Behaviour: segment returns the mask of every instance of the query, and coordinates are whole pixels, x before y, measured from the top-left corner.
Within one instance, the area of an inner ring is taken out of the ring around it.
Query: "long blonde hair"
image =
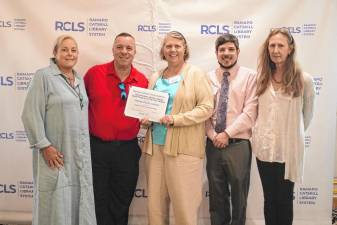
[[[271,30],[267,38],[262,46],[258,62],[258,67],[257,90],[257,97],[264,93],[272,79],[272,76],[276,69],[275,63],[271,61],[268,48],[270,38],[275,35],[280,33],[286,37],[291,51],[286,60],[285,65],[285,69],[283,78],[282,82],[284,93],[293,97],[299,97],[303,89],[303,78],[302,71],[298,64],[295,60],[296,47],[295,42],[293,38],[288,29],[284,28],[278,28]]]

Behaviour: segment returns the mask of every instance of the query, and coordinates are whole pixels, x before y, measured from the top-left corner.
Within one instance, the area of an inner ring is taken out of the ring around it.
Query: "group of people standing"
[[[249,187],[252,150],[255,154],[264,192],[264,210],[266,225],[291,225],[293,218],[293,196],[294,182],[302,180],[304,145],[304,132],[311,120],[313,113],[314,90],[311,77],[302,71],[295,60],[295,41],[287,29],[272,29],[263,45],[260,54],[257,74],[254,70],[238,65],[238,59],[240,51],[238,39],[233,34],[225,34],[218,37],[215,43],[215,53],[219,66],[207,74],[195,66],[187,63],[190,54],[188,44],[184,36],[176,31],[171,31],[164,37],[160,52],[160,58],[168,63],[166,67],[150,76],[149,80],[132,65],[136,50],[135,38],[127,33],[121,33],[116,36],[112,47],[113,61],[90,68],[82,79],[74,69],[79,53],[75,39],[67,35],[57,37],[49,66],[37,71],[30,85],[22,114],[22,118],[33,153],[34,196],[33,225],[127,225],[129,209],[137,183],[141,151],[137,141],[137,135],[141,126],[147,129],[143,150],[145,161],[148,195],[147,208],[149,225],[169,225],[169,213],[171,204],[176,225],[198,225],[198,211],[202,198],[203,161],[206,154],[207,161],[206,170],[209,183],[211,225],[245,225],[247,201]],[[124,110],[131,85],[168,93],[169,97],[165,115],[159,122],[152,122],[147,118],[138,119],[125,116]]]

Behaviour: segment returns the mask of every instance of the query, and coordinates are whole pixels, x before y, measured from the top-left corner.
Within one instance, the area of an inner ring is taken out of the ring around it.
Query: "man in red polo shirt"
[[[89,100],[89,123],[92,166],[96,216],[98,225],[127,225],[129,209],[137,182],[139,170],[138,162],[141,155],[141,151],[138,145],[137,136],[140,126],[138,119],[125,116],[124,111],[130,86],[134,86],[147,88],[148,82],[145,76],[134,68],[132,64],[136,51],[135,40],[133,36],[127,33],[120,33],[115,38],[112,49],[114,60],[105,64],[97,65],[89,69],[84,78],[86,88]]]

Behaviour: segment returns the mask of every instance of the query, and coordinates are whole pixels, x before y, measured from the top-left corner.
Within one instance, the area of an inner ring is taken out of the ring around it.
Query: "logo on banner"
[[[166,34],[171,31],[171,23],[165,22],[159,22],[158,25],[150,24],[139,24],[137,27],[137,31],[140,32],[157,32],[157,30],[159,34]]]
[[[64,21],[63,21],[55,21],[55,31],[59,31],[76,32],[81,32],[85,31],[85,23],[83,22]]]
[[[317,24],[301,24],[303,25],[289,26],[284,26],[280,28],[284,28],[288,29],[291,34],[296,35],[310,36],[314,36],[316,33],[317,28]]]
[[[18,181],[17,185],[12,183],[8,184],[1,184],[0,182],[0,194],[16,194],[21,198],[33,198],[33,190],[34,186],[33,185],[33,181]]]
[[[86,21],[88,22],[80,21],[70,21],[72,20],[67,21],[59,20],[55,21],[55,31],[79,32],[81,33],[87,31],[88,36],[106,36],[108,31],[109,25],[109,19],[105,18],[88,18]]]
[[[9,76],[3,75],[0,74],[0,88],[3,87],[9,87],[14,85],[14,78],[13,76]]]
[[[8,20],[0,20],[0,28],[11,28],[12,26],[12,21]]]
[[[27,22],[25,18],[15,18],[11,20],[0,20],[0,28],[7,29],[12,29],[16,31],[24,31],[26,29],[27,23]]]
[[[171,30],[171,23],[165,22],[159,22],[158,25],[158,30],[159,34],[166,34],[170,32]]]
[[[4,193],[5,194],[13,194],[17,192],[16,187],[16,185],[14,184],[0,184],[0,194]]]
[[[211,24],[213,25],[201,25],[200,30],[201,34],[212,35],[219,35],[223,34],[230,33],[230,26],[228,25],[215,25]]]
[[[0,139],[5,140],[14,140],[15,138],[15,133],[13,132],[0,132]]]
[[[239,20],[235,20],[230,24],[204,24],[200,25],[200,34],[205,35],[220,35],[229,33],[234,34],[237,38],[242,39],[249,39],[251,36],[253,29],[253,21],[251,20],[242,20],[244,21]]]
[[[308,135],[307,136],[306,135],[304,139],[305,147],[305,148],[309,148],[311,144],[311,137],[312,136]]]
[[[0,140],[11,141],[22,142],[26,142],[27,140],[27,136],[25,131],[20,131],[10,132],[4,131],[0,131]]]
[[[26,142],[28,140],[27,135],[25,131],[15,131],[15,141],[18,142]]]
[[[17,189],[18,197],[23,198],[33,198],[33,192],[34,186],[33,181],[19,181],[17,187]]]
[[[303,24],[302,27],[303,35],[307,36],[311,36],[315,35],[317,27],[317,24]]]
[[[134,193],[134,197],[139,198],[147,198],[148,196],[146,192],[146,189],[142,188],[136,188]]]
[[[141,24],[143,25],[138,25],[137,30],[137,31],[142,32],[155,32],[157,31],[156,26],[157,25],[149,25]]]
[[[16,90],[22,91],[26,91],[28,88],[31,80],[32,80],[34,73],[28,72],[17,72],[15,75],[15,80]]]
[[[249,20],[244,20],[246,21],[234,21],[233,23],[233,27],[232,32],[237,38],[242,39],[249,39],[253,30],[253,21]]]
[[[108,30],[109,24],[109,20],[106,18],[89,18],[88,21],[88,35],[91,36],[106,36]]]
[[[28,72],[18,72],[13,75],[15,76],[5,75],[1,75],[0,73],[0,88],[10,87],[14,87],[17,91],[24,91],[28,90],[29,85],[34,75],[34,73]]]
[[[321,91],[323,87],[323,77],[321,76],[314,76],[313,79],[315,91],[316,95],[319,96]]]
[[[297,195],[295,198],[298,205],[316,205],[319,195],[319,188],[315,187],[300,187],[298,188],[297,189]]]

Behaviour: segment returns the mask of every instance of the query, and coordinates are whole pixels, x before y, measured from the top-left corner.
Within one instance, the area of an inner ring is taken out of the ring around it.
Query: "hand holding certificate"
[[[128,116],[140,119],[147,118],[151,121],[155,122],[159,122],[160,118],[164,117],[167,106],[168,100],[168,93],[161,92],[132,86],[130,89],[125,109],[124,114]]]

